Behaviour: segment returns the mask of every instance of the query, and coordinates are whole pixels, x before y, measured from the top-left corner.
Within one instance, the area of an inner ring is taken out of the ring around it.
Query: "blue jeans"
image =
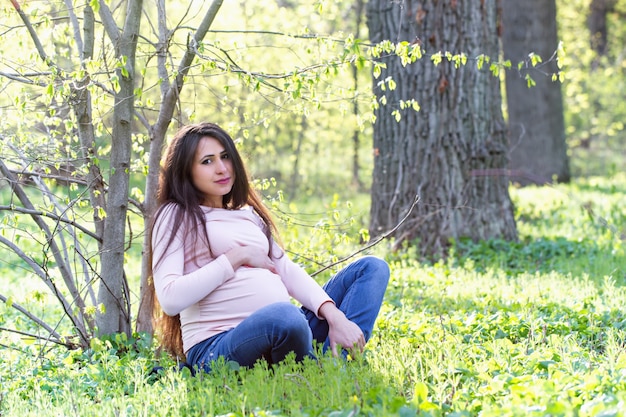
[[[329,347],[328,334],[329,330],[327,322],[318,318],[315,313],[303,307],[299,308],[289,302],[270,304],[256,311],[234,328],[216,335],[191,347],[187,353],[187,364],[209,371],[211,363],[221,357],[228,361],[234,361],[243,366],[253,366],[260,358],[271,364],[278,363],[293,351],[298,362],[307,357],[314,357],[313,348],[313,341],[322,344],[325,352]],[[363,331],[366,342],[370,338],[386,289],[389,278],[389,267],[382,259],[369,256],[353,262],[329,280],[323,288],[341,311]]]

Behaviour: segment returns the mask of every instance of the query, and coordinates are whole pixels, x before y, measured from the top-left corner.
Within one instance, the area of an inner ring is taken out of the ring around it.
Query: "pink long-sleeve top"
[[[279,246],[273,243],[272,255],[278,274],[273,273],[267,269],[244,267],[234,270],[224,254],[234,247],[252,245],[263,249],[264,253],[268,252],[269,242],[263,231],[262,221],[251,207],[235,210],[202,207],[205,214],[205,224],[209,238],[211,251],[209,251],[198,233],[198,239],[192,240],[194,234],[182,227],[177,230],[173,242],[167,247],[171,231],[176,205],[170,204],[164,208],[154,227],[152,238],[153,262],[153,277],[157,297],[164,312],[169,315],[180,314],[184,352],[188,351],[194,345],[214,335],[233,328],[258,309],[276,302],[290,301],[292,297],[317,314],[320,306],[331,299],[315,280],[299,266],[289,259]]]

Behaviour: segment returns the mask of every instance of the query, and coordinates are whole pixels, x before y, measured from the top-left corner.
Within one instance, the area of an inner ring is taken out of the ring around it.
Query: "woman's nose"
[[[220,158],[219,158],[216,163],[216,171],[221,172],[225,171],[226,170],[226,166],[224,160]]]

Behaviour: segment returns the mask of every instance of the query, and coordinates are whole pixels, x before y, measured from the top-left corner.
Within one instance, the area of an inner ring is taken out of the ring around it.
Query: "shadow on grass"
[[[515,276],[527,273],[546,273],[555,271],[576,276],[585,273],[589,273],[598,269],[598,263],[612,256],[607,249],[602,247],[595,241],[591,239],[570,240],[562,237],[540,238],[536,239],[528,238],[518,242],[499,240],[482,241],[477,243],[470,240],[460,240],[453,243],[451,256],[455,265],[462,266],[471,260],[474,270],[481,273],[491,270],[499,270],[510,276]],[[618,269],[623,269],[617,277],[622,284],[626,284],[624,275],[626,263],[622,262],[623,266],[618,263]]]

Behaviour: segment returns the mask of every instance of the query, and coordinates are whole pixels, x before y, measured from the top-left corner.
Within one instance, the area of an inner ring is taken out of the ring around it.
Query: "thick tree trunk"
[[[505,59],[511,60],[513,69],[507,71],[506,84],[509,126],[510,170],[522,174],[512,180],[524,185],[537,182],[546,183],[552,181],[553,177],[562,182],[569,181],[570,175],[565,138],[562,93],[560,82],[552,82],[552,75],[559,70],[554,59],[550,61],[558,46],[555,0],[503,0],[503,45]],[[540,55],[544,62],[537,67],[530,66],[519,71],[517,63],[527,60],[530,52]],[[535,81],[536,86],[529,88],[525,78],[527,74]]]
[[[397,232],[398,241],[419,238],[420,251],[425,254],[443,255],[451,238],[469,237],[473,239],[501,238],[514,240],[517,236],[512,204],[508,192],[508,178],[496,173],[506,167],[507,147],[498,78],[493,76],[487,68],[479,70],[473,60],[458,69],[446,59],[436,67],[427,57],[438,51],[464,53],[470,58],[485,54],[497,60],[499,49],[497,31],[498,7],[497,0],[408,0],[401,2],[385,0],[371,0],[368,4],[368,24],[371,40],[376,43],[386,39],[393,41],[421,42],[426,52],[425,58],[404,67],[398,58],[392,56],[381,58],[387,67],[373,84],[379,102],[387,100],[376,112],[376,122],[374,126],[374,150],[375,154],[372,192],[370,233],[373,237],[393,228],[406,213],[417,194],[421,199],[413,213]],[[401,100],[417,99],[421,107],[421,111],[403,110],[401,119],[398,123],[392,114]],[[391,76],[398,88],[382,90],[378,83]]]

